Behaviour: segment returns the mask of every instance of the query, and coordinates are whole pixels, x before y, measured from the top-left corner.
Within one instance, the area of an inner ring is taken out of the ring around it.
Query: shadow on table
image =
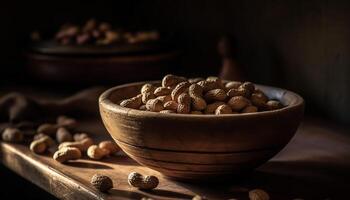
[[[146,193],[158,196],[159,197],[173,198],[184,199],[192,199],[193,196],[192,196],[185,194],[177,192],[167,190],[159,189],[154,189],[150,191],[144,191],[144,193]]]
[[[259,188],[266,190],[270,195],[272,199],[291,199],[295,198],[310,199],[344,199],[350,186],[350,173],[346,167],[338,166],[332,166],[331,164],[324,162],[287,161],[271,161],[244,178],[236,179],[233,176],[232,181],[228,181],[207,183],[178,183],[197,194],[206,196],[209,199],[226,199],[231,198],[248,199],[248,190]]]
[[[126,155],[116,155],[118,156],[114,156],[107,158],[103,159],[103,162],[115,164],[122,165],[137,166],[141,164],[139,164],[135,161],[130,158]]]
[[[73,167],[83,168],[100,169],[113,169],[113,168],[107,165],[95,163],[87,162],[77,161],[73,161],[75,162],[67,162],[66,165]]]
[[[129,191],[121,190],[113,188],[110,191],[109,189],[109,194],[113,195],[113,197],[116,197],[128,199],[142,199],[140,198],[147,196],[145,195],[144,195],[138,192],[134,191]]]

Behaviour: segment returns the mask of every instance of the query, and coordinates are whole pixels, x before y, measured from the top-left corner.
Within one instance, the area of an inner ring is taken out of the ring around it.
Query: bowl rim
[[[123,107],[111,101],[109,98],[115,90],[127,87],[149,83],[152,84],[158,84],[162,82],[159,80],[157,81],[143,81],[130,83],[119,85],[113,87],[108,89],[101,94],[99,98],[99,106],[110,111],[121,114],[123,113],[131,117],[133,116],[136,117],[151,117],[155,118],[160,117],[164,118],[185,119],[205,119],[209,118],[211,119],[234,118],[251,117],[276,115],[276,114],[288,112],[297,108],[302,107],[304,110],[304,99],[298,94],[288,90],[282,88],[264,85],[258,84],[254,84],[261,88],[279,90],[283,91],[282,96],[287,94],[291,95],[294,101],[291,104],[279,109],[275,110],[267,111],[263,111],[252,113],[227,114],[221,115],[209,114],[211,115],[193,114],[164,113],[147,111],[146,111]],[[101,107],[99,111],[101,112]]]

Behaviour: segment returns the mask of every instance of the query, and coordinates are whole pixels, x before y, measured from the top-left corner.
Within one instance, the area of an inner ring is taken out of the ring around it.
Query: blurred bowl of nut
[[[118,27],[106,22],[100,22],[94,19],[90,19],[81,25],[67,23],[62,25],[55,33],[45,34],[36,31],[31,34],[32,41],[29,46],[26,52],[26,67],[36,79],[54,82],[85,83],[96,83],[107,82],[120,83],[132,80],[139,80],[154,79],[171,70],[176,64],[178,53],[173,42],[172,36],[155,30],[129,30]]]
[[[195,181],[202,180],[219,180],[248,173],[270,159],[286,146],[295,133],[302,119],[304,107],[304,101],[299,95],[287,90],[269,86],[259,85],[248,82],[223,81],[215,77],[188,79],[167,74],[162,81],[134,83],[113,87],[102,94],[99,99],[100,113],[105,126],[118,145],[132,158],[141,164],[160,172],[164,175],[174,179]]]

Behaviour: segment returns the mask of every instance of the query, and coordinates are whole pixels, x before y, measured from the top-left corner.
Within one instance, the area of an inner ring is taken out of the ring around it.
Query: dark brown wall
[[[259,83],[270,84],[290,89],[299,92],[306,98],[309,108],[343,122],[350,122],[350,60],[350,2],[342,1],[311,0],[307,1],[297,0],[279,1],[267,0],[263,1],[255,0],[240,1],[230,0],[215,1],[193,0],[172,1],[168,0],[150,1],[73,1],[49,1],[38,3],[24,3],[17,0],[8,5],[0,6],[0,22],[3,26],[1,33],[0,42],[3,46],[2,59],[6,66],[11,65],[18,67],[18,50],[29,31],[35,28],[44,29],[49,29],[68,19],[78,21],[93,16],[124,25],[130,24],[134,27],[156,28],[165,31],[176,33],[183,50],[183,73],[196,75],[217,73],[220,62],[215,49],[217,39],[224,34],[231,34],[236,38],[239,51],[238,59],[249,72],[249,78]]]

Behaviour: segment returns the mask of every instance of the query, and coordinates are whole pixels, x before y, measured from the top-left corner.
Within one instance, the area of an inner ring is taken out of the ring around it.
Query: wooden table
[[[108,158],[101,161],[93,161],[86,158],[75,161],[65,165],[55,162],[50,155],[36,155],[29,151],[28,146],[0,142],[0,152],[1,162],[21,176],[25,178],[59,198],[66,199],[140,199],[145,196],[157,199],[190,199],[196,194],[204,195],[210,199],[227,199],[231,198],[248,199],[247,190],[255,188],[262,188],[268,192],[273,199],[292,199],[296,198],[309,199],[343,199],[350,188],[350,136],[348,130],[336,128],[322,121],[307,119],[301,126],[296,135],[284,150],[249,176],[243,179],[232,180],[232,182],[202,183],[183,183],[165,179],[159,173],[139,165],[123,154]],[[160,183],[157,189],[150,192],[142,191],[130,187],[127,182],[127,175],[133,171],[155,175],[160,178]],[[110,176],[114,182],[114,187],[108,194],[100,193],[89,184],[90,179],[96,172]],[[81,128],[93,134],[94,139],[98,141],[109,137],[99,121],[84,120],[81,124]]]

